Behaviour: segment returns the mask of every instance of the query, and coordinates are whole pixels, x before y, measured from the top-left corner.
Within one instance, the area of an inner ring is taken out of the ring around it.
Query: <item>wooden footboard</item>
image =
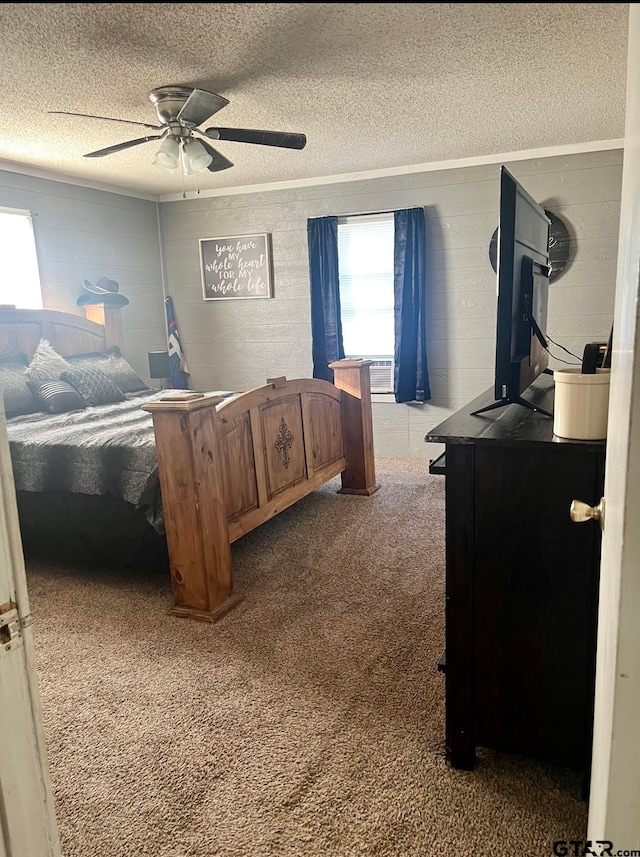
[[[370,361],[343,360],[333,364],[335,383],[308,379],[271,378],[265,386],[226,400],[210,395],[170,396],[144,406],[153,415],[167,541],[175,602],[172,614],[214,622],[241,599],[233,590],[230,544],[339,474],[343,474],[341,492],[368,495],[376,491],[369,372]]]

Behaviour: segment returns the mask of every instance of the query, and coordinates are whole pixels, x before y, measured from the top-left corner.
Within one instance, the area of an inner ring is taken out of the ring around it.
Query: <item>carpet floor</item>
[[[169,617],[170,585],[165,576],[69,567],[65,564],[26,560],[36,653],[51,774],[64,857],[260,857],[268,854],[295,857],[375,855],[379,857],[549,857],[554,840],[584,838],[587,812],[576,774],[517,757],[482,750],[474,772],[450,770],[444,760],[444,679],[435,667],[444,641],[444,479],[428,473],[426,460],[379,459],[376,467],[381,490],[369,498],[338,495],[336,479],[236,543],[232,548],[236,587],[246,599],[219,624],[209,625]]]

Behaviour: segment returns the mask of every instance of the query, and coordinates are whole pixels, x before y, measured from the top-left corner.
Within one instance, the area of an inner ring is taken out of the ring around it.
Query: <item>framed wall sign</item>
[[[204,300],[218,300],[268,298],[273,296],[270,238],[270,234],[251,234],[226,237],[199,239],[202,282]]]

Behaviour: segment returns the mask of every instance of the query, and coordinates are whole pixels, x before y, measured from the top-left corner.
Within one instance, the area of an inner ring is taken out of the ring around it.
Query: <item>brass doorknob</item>
[[[604,529],[604,522],[605,502],[603,497],[597,506],[590,506],[585,502],[577,500],[573,500],[570,507],[570,517],[573,522],[582,522],[590,520],[595,520],[599,522],[601,529]]]

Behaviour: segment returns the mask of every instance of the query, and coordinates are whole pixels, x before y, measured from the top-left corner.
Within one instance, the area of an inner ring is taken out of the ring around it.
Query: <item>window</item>
[[[360,357],[372,360],[371,373],[372,392],[389,392],[393,390],[394,320],[394,218],[392,213],[338,219],[338,257],[341,315],[344,352],[347,357]]]
[[[427,364],[425,315],[427,275],[426,252],[426,218],[424,206],[375,215],[344,216],[328,215],[307,219],[310,282],[313,377],[333,382],[332,363],[346,355],[350,357],[373,358],[371,390],[377,392],[393,393],[396,402],[423,402],[430,399]]]
[[[17,209],[0,208],[0,303],[14,305],[20,308],[39,309],[43,307],[41,287],[31,212]]]

